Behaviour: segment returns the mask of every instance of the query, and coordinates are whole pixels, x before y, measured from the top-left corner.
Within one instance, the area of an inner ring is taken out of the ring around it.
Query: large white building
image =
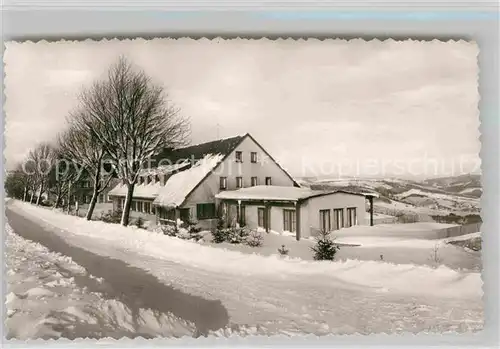
[[[320,230],[333,230],[365,223],[365,195],[341,191],[327,192],[302,188],[271,156],[250,134],[244,135],[173,150],[166,150],[156,158],[157,166],[140,174],[139,182],[135,187],[131,210],[155,215],[158,223],[165,223],[179,219],[184,220],[193,219],[204,229],[215,229],[219,217],[223,217],[227,225],[235,223],[253,228],[259,228],[280,232],[287,231],[295,233],[298,238],[311,235]],[[127,186],[119,184],[108,193],[113,202],[114,210],[123,207]]]

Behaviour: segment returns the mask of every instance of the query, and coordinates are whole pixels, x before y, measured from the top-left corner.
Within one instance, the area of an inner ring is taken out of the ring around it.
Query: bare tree
[[[36,191],[36,205],[40,205],[41,197],[46,192],[50,172],[55,163],[55,154],[54,149],[49,143],[41,143],[34,149],[29,152],[26,166],[32,169],[34,183],[30,202],[32,202]]]
[[[91,220],[92,216],[99,194],[103,192],[108,185],[112,177],[111,173],[107,173],[104,168],[104,161],[107,153],[102,145],[98,141],[94,134],[86,129],[81,121],[86,119],[83,115],[83,110],[71,115],[69,119],[70,125],[69,129],[58,137],[59,146],[67,159],[71,159],[73,163],[80,164],[89,176],[93,184],[93,192],[86,216],[86,220]]]
[[[78,121],[80,129],[85,129],[95,137],[107,153],[114,164],[118,175],[127,187],[127,192],[121,222],[124,226],[128,225],[130,208],[134,190],[140,169],[146,161],[166,147],[177,147],[186,143],[189,132],[189,123],[187,118],[181,116],[178,109],[169,102],[162,87],[154,84],[144,71],[134,69],[125,58],[120,57],[119,61],[109,69],[107,78],[96,82],[81,94],[81,111]]]
[[[69,154],[65,153],[63,148],[60,146],[55,150],[56,154],[56,164],[51,171],[49,179],[49,186],[56,198],[53,207],[57,208],[61,206],[64,200],[66,204],[66,210],[70,213],[71,205],[72,187],[76,181],[78,181],[83,170],[82,166],[74,161]],[[59,136],[58,142],[60,143],[61,136]]]

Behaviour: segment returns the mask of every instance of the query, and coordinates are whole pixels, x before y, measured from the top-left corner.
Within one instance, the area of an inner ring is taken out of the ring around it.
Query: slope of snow
[[[160,205],[166,207],[176,207],[182,204],[186,197],[204,178],[212,170],[219,164],[223,157],[221,154],[209,154],[194,164],[191,168],[175,174],[167,180],[166,184],[161,188],[157,197],[154,201],[154,205]]]
[[[118,339],[124,336],[156,336],[177,337],[194,334],[195,329],[194,325],[170,314],[156,314],[148,309],[140,309],[139,314],[133,314],[129,308],[118,300],[104,298],[100,293],[88,291],[87,286],[82,286],[75,282],[75,278],[88,278],[97,283],[103,282],[88,274],[85,269],[75,263],[68,257],[51,252],[41,245],[24,239],[13,232],[10,226],[6,224],[6,271],[7,293],[6,298],[7,318],[5,322],[7,333],[7,339],[14,338],[22,340],[31,339],[56,339],[62,337],[71,339],[85,337],[95,338],[110,337]]]
[[[10,208],[32,219],[42,219],[44,225],[69,243],[97,254],[123,260],[132,266],[145,270],[163,282],[184,292],[210,299],[220,300],[228,312],[230,322],[227,327],[212,334],[216,336],[282,334],[288,336],[296,334],[360,334],[413,332],[476,331],[483,328],[482,285],[480,274],[459,272],[444,267],[436,268],[375,262],[346,261],[340,262],[316,262],[273,256],[266,257],[215,248],[147,232],[130,227],[88,221],[15,201]]]
[[[327,280],[344,281],[367,287],[379,287],[381,280],[390,282],[390,288],[395,292],[410,293],[426,293],[433,294],[436,286],[440,291],[440,295],[446,295],[450,297],[478,297],[481,293],[481,280],[479,272],[462,274],[447,268],[436,269],[420,266],[412,266],[413,273],[421,276],[416,279],[414,275],[394,279],[392,274],[409,267],[377,262],[345,261],[336,263],[307,261],[298,259],[281,259],[275,256],[246,255],[235,251],[227,251],[182,240],[139,229],[95,221],[88,221],[16,201],[15,206],[25,212],[35,216],[60,229],[66,229],[72,233],[107,244],[122,246],[125,250],[132,251],[160,259],[165,259],[180,264],[232,275],[250,277],[254,275],[266,276],[277,275],[293,275],[305,277],[315,277],[319,275]],[[426,280],[424,290],[414,284],[415,280]],[[372,273],[382,279],[364,277],[365,273]],[[460,279],[457,283],[449,284],[450,280]],[[413,229],[422,229],[415,225]],[[408,227],[409,232],[413,228]]]

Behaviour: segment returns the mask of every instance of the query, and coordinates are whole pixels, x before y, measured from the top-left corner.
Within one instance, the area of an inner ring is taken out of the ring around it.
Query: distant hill
[[[421,181],[392,178],[381,179],[377,178],[348,178],[338,179],[304,177],[299,181],[301,185],[321,190],[343,189],[358,192],[376,192],[380,197],[375,202],[375,212],[392,215],[411,214],[419,215],[421,220],[423,216],[443,216],[451,214],[460,215],[479,214],[480,197],[482,192],[480,179],[480,175],[460,175],[462,176],[429,179]]]

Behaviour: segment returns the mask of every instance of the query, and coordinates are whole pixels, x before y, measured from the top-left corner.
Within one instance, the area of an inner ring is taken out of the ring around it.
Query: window
[[[334,215],[333,220],[334,218],[333,228],[334,230],[338,230],[344,227],[344,218],[343,209],[341,208],[339,209],[334,209],[333,212]]]
[[[257,152],[251,152],[251,162],[253,163],[257,163]]]
[[[184,222],[186,223],[189,222],[190,218],[190,209],[188,208],[181,208],[180,211],[180,219]]]
[[[220,189],[223,190],[227,189],[227,177],[220,177]]]
[[[149,202],[144,202],[144,212],[147,213],[151,213],[151,203]]]
[[[258,184],[258,178],[256,177],[251,177],[251,186],[257,186]]]
[[[241,177],[236,177],[236,188],[242,188],[243,186],[243,178]]]
[[[201,220],[202,219],[211,219],[216,218],[216,210],[215,203],[205,203],[203,204],[197,204],[197,218]]]
[[[284,209],[283,212],[283,227],[284,231],[292,232],[296,232],[296,210]]]
[[[330,221],[330,211],[329,209],[327,210],[321,210],[319,211],[320,217],[320,230],[325,232],[329,232],[331,230]]]
[[[268,185],[272,185],[271,177],[266,177],[265,180],[265,184]]]
[[[265,213],[265,209],[263,208],[258,208],[258,227],[265,228],[265,217],[264,219]]]
[[[103,203],[104,201],[104,196],[105,195],[101,194],[99,196],[99,203]]]
[[[246,225],[246,221],[245,216],[246,218],[246,213],[245,206],[241,205],[239,206],[237,206],[237,220],[241,228],[242,227]]]
[[[356,208],[347,208],[347,227],[352,227],[350,226],[356,225],[357,221],[356,212]]]
[[[236,158],[236,162],[242,162],[242,153],[241,151],[237,151],[235,152]]]
[[[143,202],[141,201],[137,201],[137,211],[139,212],[143,212]]]

